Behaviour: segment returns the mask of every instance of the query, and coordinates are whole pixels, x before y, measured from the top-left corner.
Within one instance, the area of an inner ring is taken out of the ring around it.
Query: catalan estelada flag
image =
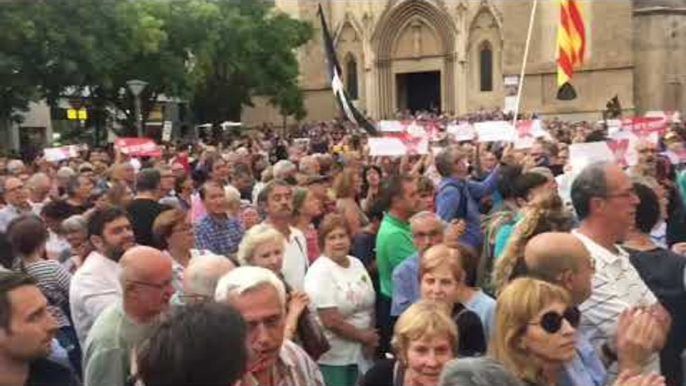
[[[332,38],[326,22],[321,4],[319,4],[318,9],[322,30],[324,46],[326,54],[327,67],[331,84],[332,90],[340,108],[340,109],[348,120],[365,130],[370,134],[377,134],[377,130],[352,103],[344,87],[341,75],[341,71]]]
[[[586,30],[581,1],[572,0],[560,0],[560,20],[558,28],[557,41],[557,77],[558,91],[557,98],[561,100],[571,100],[576,98],[576,91],[570,83],[574,72],[574,68],[579,66],[583,63],[586,49]]]

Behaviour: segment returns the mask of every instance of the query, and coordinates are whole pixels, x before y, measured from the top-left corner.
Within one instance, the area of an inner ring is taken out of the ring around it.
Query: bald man
[[[168,308],[170,298],[173,292],[171,259],[160,251],[150,247],[138,246],[130,249],[124,254],[119,262],[121,270],[120,278],[123,295],[122,301],[111,305],[98,316],[86,340],[84,351],[84,385],[123,385],[128,377],[131,360],[130,356],[132,349],[145,338],[158,316]]]
[[[190,304],[212,300],[214,296],[217,283],[221,277],[236,267],[227,257],[211,254],[196,256],[190,261],[184,272],[183,285],[183,293],[180,297],[183,304]]]
[[[528,242],[525,248],[525,260],[528,272],[541,279],[560,285],[569,291],[575,307],[590,297],[592,288],[592,279],[594,271],[591,256],[582,242],[573,235],[566,233],[545,233],[536,236]]]
[[[599,386],[608,384],[607,367],[617,360],[620,371],[641,371],[641,365],[651,356],[651,347],[658,336],[650,331],[658,330],[658,324],[649,314],[632,310],[620,314],[614,347],[604,345],[599,356],[588,338],[579,332],[577,336],[577,347],[574,359],[566,364],[559,385],[564,386]],[[568,233],[543,233],[532,238],[525,247],[524,256],[528,275],[560,285],[569,291],[571,297],[573,312],[579,312],[577,307],[591,296],[593,275],[595,271],[592,257],[583,243],[576,237]]]

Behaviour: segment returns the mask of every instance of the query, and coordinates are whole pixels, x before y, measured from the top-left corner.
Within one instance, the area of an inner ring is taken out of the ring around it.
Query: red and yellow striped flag
[[[579,66],[583,63],[586,49],[586,32],[584,19],[582,10],[582,6],[578,0],[560,0],[560,22],[558,27],[557,42],[557,75],[558,93],[557,98],[561,100],[570,100],[576,98],[576,92],[570,83],[573,76],[574,68]]]

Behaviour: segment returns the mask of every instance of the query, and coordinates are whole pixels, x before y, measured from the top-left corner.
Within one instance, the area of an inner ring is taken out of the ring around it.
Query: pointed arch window
[[[351,100],[358,100],[358,84],[357,67],[357,63],[353,55],[349,55],[346,61],[346,90]]]
[[[480,92],[489,92],[493,91],[493,52],[492,47],[490,43],[486,41],[487,42],[482,43],[479,49],[479,58],[480,80]]]

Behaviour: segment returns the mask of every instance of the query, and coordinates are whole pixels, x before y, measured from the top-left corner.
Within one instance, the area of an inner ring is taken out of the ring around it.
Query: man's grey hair
[[[276,289],[282,307],[286,308],[286,296],[285,287],[282,281],[272,272],[268,269],[254,266],[243,266],[235,269],[226,274],[219,281],[215,293],[215,301],[220,302],[227,302],[233,296],[240,296],[245,293],[265,285],[269,285]]]
[[[67,179],[77,174],[72,168],[67,166],[62,166],[58,171],[56,175],[59,178],[63,179]]]
[[[13,174],[17,173],[25,168],[25,165],[23,161],[16,159],[12,159],[7,163],[6,167],[7,171],[11,174]]]
[[[71,176],[67,179],[66,192],[68,196],[70,196],[74,195],[77,190],[78,190],[80,186],[80,182],[79,177],[88,178],[81,175],[76,175],[76,174]]]
[[[199,295],[206,296],[210,298],[214,297],[215,291],[220,278],[235,268],[234,264],[227,258],[223,256],[212,254],[206,254],[197,256],[192,258],[184,272],[183,285],[183,293],[191,295]]]
[[[440,386],[489,386],[493,385],[504,386],[523,386],[523,383],[511,372],[495,359],[487,357],[480,357],[476,358],[461,358],[458,360],[454,359],[446,364],[441,374],[438,384]]]
[[[456,159],[464,155],[458,147],[453,145],[447,147],[438,153],[435,158],[435,164],[437,172],[443,177],[450,177],[453,173],[453,167],[455,163]]]
[[[73,215],[63,221],[61,225],[62,230],[66,233],[80,232],[87,233],[87,222],[86,218],[82,215]]]
[[[575,210],[579,220],[583,220],[590,215],[590,202],[593,197],[606,197],[608,193],[608,189],[606,177],[606,168],[612,164],[608,162],[596,162],[585,167],[573,181],[571,189],[571,199]]]
[[[51,182],[50,177],[46,174],[41,172],[33,174],[26,182],[26,186],[29,190],[33,190],[36,188],[43,182],[47,182],[48,184]]]
[[[273,174],[275,179],[283,178],[289,174],[297,171],[297,167],[293,162],[286,160],[281,160],[273,165]]]

